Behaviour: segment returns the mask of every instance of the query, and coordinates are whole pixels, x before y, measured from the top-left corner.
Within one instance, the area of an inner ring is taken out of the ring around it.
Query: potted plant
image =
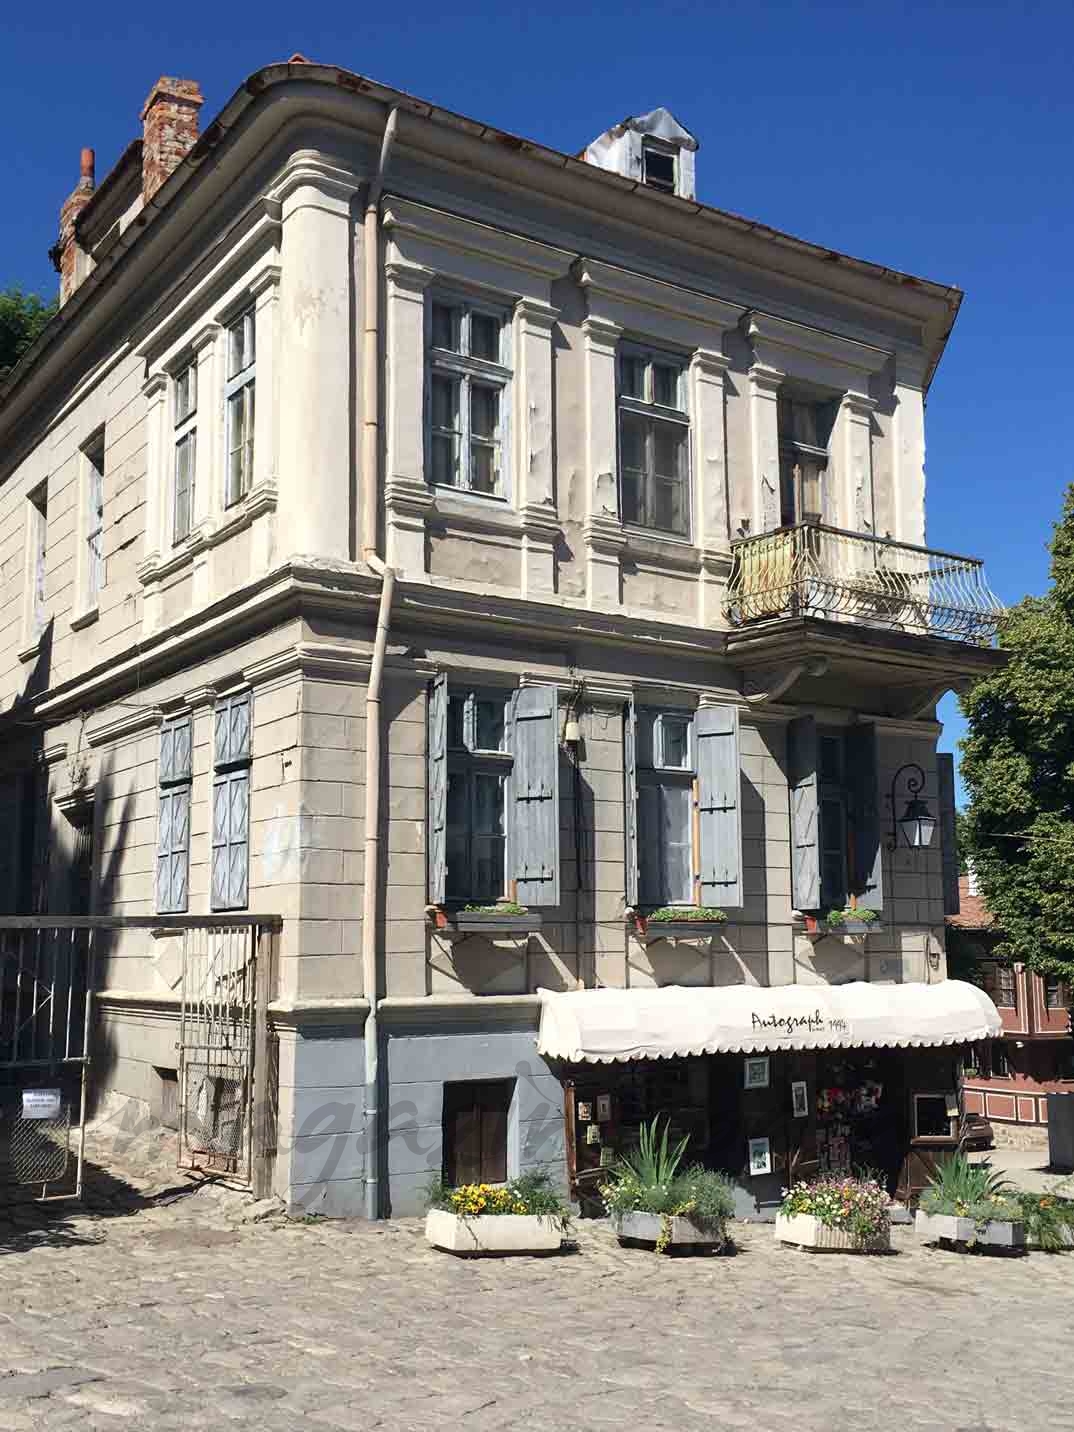
[[[439,1179],[434,1180],[427,1190],[426,1240],[433,1246],[461,1256],[546,1253],[558,1251],[570,1225],[569,1211],[546,1173],[539,1171],[521,1175],[502,1185],[472,1184],[449,1188]]]
[[[831,1176],[797,1184],[786,1193],[776,1218],[775,1233],[777,1240],[814,1251],[877,1252],[890,1250],[890,1201],[886,1190],[876,1179]]]
[[[727,921],[727,915],[723,910],[715,907],[689,906],[666,906],[645,913],[633,912],[633,926],[639,937],[650,942],[659,939],[678,937],[706,938]]]
[[[667,1121],[660,1131],[658,1117],[640,1129],[638,1148],[619,1159],[600,1193],[620,1243],[648,1245],[660,1254],[676,1247],[702,1251],[720,1249],[728,1243],[727,1224],[735,1208],[730,1182],[722,1175],[694,1164],[683,1171],[681,1167],[689,1137],[669,1147]]]
[[[815,915],[805,915],[806,933],[819,935],[832,934],[865,935],[878,924],[879,914],[873,909],[848,907],[841,910],[832,910]]]
[[[1074,1249],[1074,1201],[1060,1196],[1057,1191],[1046,1193],[1019,1193],[1016,1198],[1024,1228],[1026,1245],[1047,1252],[1058,1252]]]
[[[497,934],[525,934],[541,928],[541,916],[515,901],[501,901],[486,905],[474,904],[466,905],[462,909],[451,911],[438,907],[432,907],[433,924],[437,929],[450,933],[470,934],[474,933]]]
[[[1009,1183],[982,1164],[974,1164],[958,1153],[938,1167],[921,1195],[914,1228],[923,1240],[962,1250],[985,1247],[1024,1252],[1025,1232],[1022,1209]]]

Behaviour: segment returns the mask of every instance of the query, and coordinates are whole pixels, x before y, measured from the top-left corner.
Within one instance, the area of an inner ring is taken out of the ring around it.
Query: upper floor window
[[[174,377],[174,434],[175,454],[173,508],[173,540],[177,543],[183,541],[190,533],[192,522],[196,460],[197,414],[197,363],[192,361]],[[251,407],[253,389],[251,380]]]
[[[670,355],[626,349],[620,354],[618,391],[621,507],[624,522],[677,536],[689,535],[689,422],[685,363]]]
[[[559,904],[558,743],[558,705],[555,687],[527,686],[510,692],[451,685],[443,674],[433,684],[429,706],[429,897],[434,904],[491,904],[505,897],[533,907]]]
[[[105,433],[103,427],[93,437],[83,450],[85,462],[85,561],[84,602],[87,609],[95,607],[105,579],[105,565],[103,541],[104,514]]]
[[[252,752],[252,700],[250,691],[220,699],[214,710],[211,902],[212,910],[244,909],[248,902],[249,874],[249,820]]]
[[[1070,1004],[1070,989],[1066,981],[1058,977],[1048,975],[1044,982],[1046,1008],[1052,1010],[1068,1008]]]
[[[494,497],[506,497],[506,433],[510,376],[507,351],[508,329],[502,314],[467,302],[433,298],[428,309],[428,462],[431,482]]]
[[[27,499],[28,545],[27,551],[30,594],[28,626],[30,639],[35,641],[42,635],[48,620],[46,597],[46,577],[48,506],[47,482],[28,495]]]
[[[192,717],[185,715],[165,722],[161,729],[158,771],[158,844],[156,870],[156,908],[159,913],[178,913],[187,911],[190,837],[190,808],[192,773]]]
[[[255,317],[253,309],[248,309],[228,327],[227,348],[227,376],[225,389],[227,442],[227,466],[225,490],[225,506],[232,506],[244,497],[252,485],[254,442],[255,349]]]
[[[787,526],[807,522],[821,522],[825,517],[827,495],[828,453],[827,445],[834,417],[834,404],[800,400],[789,394],[781,394],[778,406],[778,427],[779,435],[781,524]]]
[[[677,192],[677,150],[654,139],[645,139],[642,146],[643,182],[656,189],[673,194]]]

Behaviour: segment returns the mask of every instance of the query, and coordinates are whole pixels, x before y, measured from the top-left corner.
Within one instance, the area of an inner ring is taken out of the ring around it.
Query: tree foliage
[[[971,801],[964,831],[983,895],[1005,935],[996,952],[1040,972],[1074,978],[1074,483],[1065,494],[1063,510],[1052,537],[1051,588],[1044,597],[1027,597],[1007,614],[999,643],[1009,654],[1009,664],[977,683],[962,700],[970,731],[962,744],[962,773]]]
[[[27,293],[16,286],[0,291],[0,382],[4,379],[45,327],[57,310],[57,301],[45,302],[37,293]]]

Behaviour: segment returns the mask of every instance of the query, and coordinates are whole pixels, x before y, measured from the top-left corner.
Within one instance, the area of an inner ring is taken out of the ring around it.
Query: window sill
[[[94,624],[99,618],[99,608],[96,604],[92,607],[87,609],[70,619],[69,625],[72,631],[80,631]]]
[[[505,497],[474,493],[448,487],[432,487],[433,503],[429,518],[449,525],[477,529],[494,528],[507,531],[522,536],[522,520]]]
[[[625,545],[621,555],[628,559],[644,559],[658,562],[663,565],[674,565],[696,570],[700,570],[702,558],[701,550],[687,538],[662,533],[624,524]]]
[[[25,664],[37,658],[40,652],[43,633],[34,637],[31,643],[27,645],[17,652],[17,657],[20,662]]]

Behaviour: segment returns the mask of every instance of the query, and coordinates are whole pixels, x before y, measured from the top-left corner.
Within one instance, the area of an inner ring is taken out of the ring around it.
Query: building
[[[1074,1093],[1074,1041],[1071,1036],[1071,1008],[1074,1001],[1069,985],[1060,978],[1043,976],[994,954],[1002,934],[971,876],[960,876],[960,911],[948,917],[948,938],[954,959],[976,962],[982,985],[996,1006],[1002,1022],[1002,1035],[968,1051],[963,1070],[963,1098],[966,1112],[982,1114],[1005,1135],[1028,1129],[1045,1134],[1048,1093]]]
[[[288,1201],[327,1214],[416,1212],[429,1173],[490,1178],[540,1164],[574,1187],[657,1110],[694,1133],[693,1150],[740,1175],[745,1208],[768,1210],[796,1172],[874,1158],[905,1184],[912,1153],[953,1144],[956,1045],[998,1030],[988,999],[944,977],[945,858],[934,824],[953,822],[950,771],[936,755],[938,697],[995,664],[995,605],[978,562],[925,547],[924,400],[961,300],[958,290],[801,240],[697,202],[698,141],[663,108],[615,125],[573,159],[343,70],[294,57],[249,77],[199,137],[197,85],[163,77],[145,102],[142,134],[96,188],[92,153],[60,218],[61,312],[0,392],[5,834],[0,876],[10,909],[171,920],[111,933],[98,967],[96,1091],[158,1114],[174,1103],[182,964],[175,923],[243,911],[283,917],[267,1030],[279,1051],[274,1186]],[[681,989],[712,1047],[688,1058]],[[627,1043],[591,1042],[606,1014]]]

